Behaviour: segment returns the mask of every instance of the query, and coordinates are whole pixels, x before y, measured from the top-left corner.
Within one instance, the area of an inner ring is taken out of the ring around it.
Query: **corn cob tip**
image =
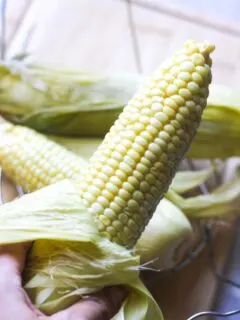
[[[213,52],[215,49],[215,45],[207,41],[205,41],[202,46],[201,48],[200,46],[200,52],[204,53],[205,52],[209,54]]]
[[[210,55],[215,49],[215,45],[207,41],[202,42],[198,42],[193,40],[189,40],[185,42],[184,46],[183,53],[189,56],[191,56],[191,59],[195,66],[196,65],[201,64],[204,62],[210,67],[212,65],[212,61],[210,57]]]
[[[202,42],[198,42],[194,40],[187,40],[184,44],[184,48],[186,48],[188,52],[189,53],[193,53],[198,51],[200,53],[204,55],[208,55],[214,51],[215,49],[215,45],[210,42],[206,41]],[[191,50],[192,48],[193,50],[193,51]]]

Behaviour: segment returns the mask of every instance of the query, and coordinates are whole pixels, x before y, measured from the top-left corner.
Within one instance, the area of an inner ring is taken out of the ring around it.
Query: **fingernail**
[[[112,286],[114,287],[109,287],[108,290],[109,294],[113,297],[120,302],[122,302],[126,298],[128,294],[128,290],[125,287],[121,286]]]

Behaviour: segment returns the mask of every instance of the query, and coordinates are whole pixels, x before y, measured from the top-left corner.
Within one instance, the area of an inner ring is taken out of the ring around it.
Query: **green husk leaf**
[[[240,155],[240,91],[235,90],[226,86],[212,84],[210,87],[207,105],[203,113],[202,121],[198,130],[197,134],[189,151],[188,155],[193,158],[205,159],[218,158],[226,159],[226,158]]]
[[[176,263],[174,254],[176,249],[193,231],[190,222],[179,208],[167,199],[162,199],[157,208],[154,214],[141,236],[136,245],[136,249],[141,258],[142,263],[151,262],[150,267],[158,269],[169,268],[173,267]]]
[[[48,135],[48,138],[52,140],[61,145],[67,149],[71,151],[80,157],[86,159],[84,160],[89,160],[89,159],[93,154],[101,143],[103,139],[97,138],[85,138],[67,137],[52,135]]]
[[[187,171],[178,171],[175,176],[173,180],[171,185],[171,189],[179,194],[182,194],[188,191],[197,187],[208,180],[211,176],[213,173],[214,169],[213,167],[209,167],[209,168],[201,170],[195,171],[185,170]]]
[[[163,316],[160,311],[156,312],[156,310],[159,310],[158,306],[155,300],[154,300],[149,292],[139,279],[129,285],[129,288],[131,291],[130,295],[124,303],[116,316],[114,316],[112,320],[133,319],[144,319],[163,320]]]
[[[198,159],[213,159],[218,158],[225,159],[236,156],[240,156],[240,103],[239,99],[240,93],[236,90],[223,86],[212,84],[210,87],[210,94],[208,100],[208,104],[203,113],[202,120],[192,144],[188,152],[188,157]],[[75,140],[76,146],[77,144],[77,140]],[[111,120],[114,122],[115,118]],[[222,143],[215,143],[220,142]]]
[[[0,112],[6,119],[17,124],[28,126],[42,132],[64,135],[85,136],[103,136],[108,132],[114,121],[118,116],[129,99],[140,83],[140,76],[117,74],[119,75],[98,75],[88,72],[79,72],[64,70],[58,70],[41,66],[32,65],[28,65],[22,62],[13,61],[3,62],[0,63],[0,73],[1,77],[0,84]]]
[[[161,312],[148,291],[139,279],[139,256],[121,246],[111,242],[100,235],[92,217],[79,196],[77,188],[72,181],[64,180],[17,199],[0,207],[0,244],[35,241],[28,257],[27,265],[24,272],[25,288],[35,305],[46,314],[50,315],[68,306],[83,297],[97,291],[106,286],[120,284],[128,286],[130,293],[115,320],[132,320],[135,306],[138,305],[139,319],[148,320],[147,315],[151,314],[153,319],[163,319]]]
[[[238,177],[231,181],[223,184],[212,192],[208,194],[204,195],[199,195],[194,197],[184,198],[172,190],[170,189],[164,196],[171,201],[177,206],[190,218],[211,218],[225,216],[232,214],[239,214],[240,212],[239,204],[240,194],[240,178]]]
[[[104,74],[96,74],[85,71],[64,70],[48,67],[28,64],[23,61],[1,61],[0,66],[0,113],[7,119],[15,123],[31,127],[41,132],[69,136],[94,137],[103,137],[107,132],[137,88],[144,81],[143,77],[130,74],[118,74],[114,75]],[[211,84],[208,104],[203,113],[202,121],[197,134],[188,153],[189,157],[202,159],[219,158],[225,159],[229,157],[240,155],[240,92],[226,86]]]

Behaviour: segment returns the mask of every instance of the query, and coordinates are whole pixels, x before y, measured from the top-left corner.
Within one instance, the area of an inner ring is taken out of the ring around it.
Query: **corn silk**
[[[139,274],[141,269],[139,255],[120,246],[100,236],[93,218],[81,200],[76,186],[70,180],[64,180],[55,184],[46,187],[8,203],[0,208],[0,244],[6,244],[30,241],[34,241],[33,246],[29,254],[27,265],[24,271],[24,279],[25,287],[34,304],[47,315],[54,313],[72,304],[80,298],[95,292],[106,286],[121,284],[126,286],[129,290],[129,294],[118,313],[113,320],[124,319],[163,319],[162,313],[153,298],[140,279]]]

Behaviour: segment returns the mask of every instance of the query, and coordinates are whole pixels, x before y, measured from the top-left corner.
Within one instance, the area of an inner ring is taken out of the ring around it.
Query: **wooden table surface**
[[[23,43],[30,34],[27,50],[32,54],[31,60],[39,62],[54,65],[98,71],[119,72],[137,72],[127,17],[127,9],[125,1],[107,0],[90,1],[86,0],[9,0],[7,11],[7,56],[9,57],[22,50]],[[233,24],[227,27],[225,22],[219,20],[214,22],[199,14],[195,13],[192,20],[188,21],[182,17],[186,12],[176,15],[177,9],[172,6],[169,10],[158,13],[147,10],[136,4],[133,14],[136,25],[144,74],[153,70],[165,57],[182,43],[186,38],[193,38],[201,40],[209,39],[215,43],[217,47],[214,57],[214,82],[238,87],[240,78],[240,26]],[[204,250],[190,265],[174,275],[157,282],[151,290],[162,309],[166,320],[184,320],[195,312],[211,308],[216,294],[217,284],[211,270],[208,251]],[[219,231],[214,243],[217,264],[221,270],[226,261],[234,232],[232,224],[219,225]],[[152,3],[165,9],[164,1],[153,0]]]

